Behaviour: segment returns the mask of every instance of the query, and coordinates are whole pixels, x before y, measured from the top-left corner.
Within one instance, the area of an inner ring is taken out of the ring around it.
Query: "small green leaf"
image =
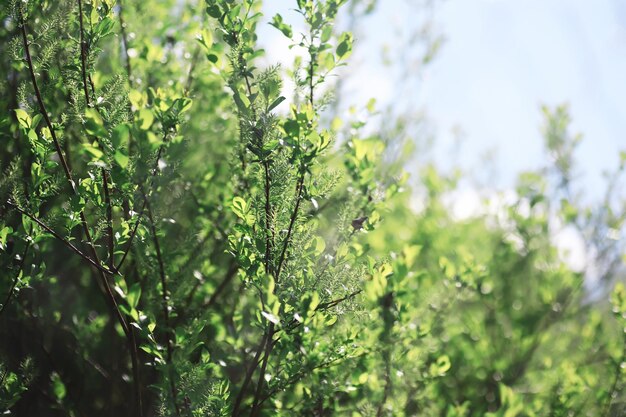
[[[123,168],[127,168],[127,167],[129,163],[129,157],[123,153],[124,152],[117,150],[114,155],[114,160]]]
[[[278,324],[280,323],[280,319],[274,315],[274,314],[263,311],[260,313],[269,321],[274,324]]]
[[[104,154],[99,148],[98,148],[96,143],[92,144],[91,144],[86,143],[82,145],[83,150],[87,152],[92,158],[93,159],[97,160],[101,160]]]
[[[352,45],[353,41],[352,34],[346,32],[346,33],[342,34],[340,42],[337,47],[336,53],[339,58],[343,58],[348,56],[352,49]]]
[[[281,96],[280,96],[272,102],[269,106],[267,112],[271,111],[281,104],[285,99],[285,97]]]
[[[0,230],[0,250],[5,250],[6,248],[7,239],[10,233],[14,230],[10,227],[6,226],[1,229]]]
[[[270,22],[270,24],[282,32],[283,34],[284,35],[290,39],[292,38],[293,34],[292,26],[288,24],[284,23],[282,16],[280,14],[276,14],[273,18],[272,22]]]
[[[130,288],[126,296],[127,301],[130,306],[132,309],[136,309],[137,306],[139,302],[141,295],[141,290],[140,283],[136,281]]]
[[[139,128],[142,130],[148,130],[151,126],[154,120],[154,116],[152,112],[148,109],[144,109],[146,108],[140,110],[138,116]]]
[[[28,113],[21,109],[14,109],[15,113],[19,123],[23,128],[30,128],[31,124],[31,118],[28,114]]]
[[[118,149],[123,147],[127,147],[129,139],[130,132],[127,124],[120,124],[113,129],[111,139],[114,148]]]
[[[52,380],[52,385],[53,391],[55,395],[58,400],[62,400],[65,398],[66,394],[66,388],[59,375],[55,372],[53,372],[51,376]]]
[[[247,213],[247,204],[245,200],[243,198],[239,197],[235,197],[233,200],[232,207],[234,214],[241,218],[245,218],[245,214]]]
[[[95,108],[87,108],[85,112],[85,124],[84,122],[86,132],[91,135],[102,138],[107,136],[107,132],[104,126],[104,122],[101,116]]]

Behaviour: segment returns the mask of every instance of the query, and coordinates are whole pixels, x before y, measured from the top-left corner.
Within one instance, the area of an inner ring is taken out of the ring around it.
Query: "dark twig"
[[[88,256],[81,251],[69,241],[56,232],[37,217],[25,211],[15,204],[9,201],[6,204],[25,216],[29,218],[47,232],[49,233],[85,261],[103,273],[111,275],[113,272],[105,268],[101,265],[95,262]]]
[[[264,336],[256,351],[255,355],[252,362],[248,368],[241,388],[236,398],[235,402],[231,416],[234,417],[239,416],[239,410],[244,397],[246,392],[247,387],[252,379],[253,374],[257,367],[260,359],[261,354],[263,353],[264,349],[263,349],[266,344],[266,338],[264,333]]]
[[[602,416],[609,417],[610,413],[611,406],[615,395],[618,391],[621,379],[621,376],[623,372],[622,365],[626,359],[626,332],[623,335],[623,343],[621,356],[617,362],[610,391],[608,392],[608,396],[604,404],[603,409]]]
[[[105,198],[107,222],[107,238],[109,262],[109,268],[113,271],[115,271],[114,252],[114,239],[112,221],[112,206],[110,196],[108,180],[108,173],[103,168],[102,172],[103,182],[103,186]]]
[[[48,128],[67,180],[73,193],[77,193],[74,181],[70,170],[51,121],[38,86],[31,55],[26,26],[21,8],[18,8],[23,44],[32,85],[34,89],[38,105]],[[80,211],[80,218],[87,241],[91,250],[94,262],[99,265],[99,260],[89,229],[84,212]],[[127,325],[117,308],[117,304],[105,276],[99,266],[103,285],[107,291],[107,296],[109,300],[116,308],[123,327],[127,329]]]
[[[25,248],[22,254],[18,268],[11,286],[5,300],[0,307],[0,315],[3,313],[10,301],[18,282],[19,282],[20,275],[23,269],[24,264],[27,253],[30,247],[30,240],[28,240],[26,244]]]
[[[126,24],[124,20],[123,13],[123,7],[122,0],[118,0],[118,7],[120,23],[121,33],[122,46],[124,51],[125,57],[125,66],[128,78],[130,84],[132,84],[132,69],[130,61],[130,57],[128,53],[128,39],[126,31]]]
[[[32,85],[34,89],[39,109],[50,132],[51,137],[66,177],[72,190],[75,191],[75,185],[66,159],[64,155],[59,141],[47,111],[45,107],[41,93],[39,89],[30,52],[30,44],[29,46],[27,31],[21,7],[18,7],[19,21],[26,58],[26,60]]]
[[[79,16],[80,34],[79,39],[80,43],[81,65],[81,73],[83,81],[83,88],[87,106],[89,105],[89,97],[87,75],[86,63],[87,59],[87,50],[88,46],[84,39],[83,11],[82,10],[82,1],[78,0]]]
[[[167,356],[167,364],[171,366],[173,349],[172,342],[172,329],[170,328],[169,305],[169,298],[164,263],[153,215],[149,199],[142,187],[141,189],[145,203],[156,255],[158,264],[161,284],[162,305],[165,327],[165,341]],[[177,390],[174,379],[174,375],[173,368],[170,366],[170,388],[177,416],[180,417],[180,409],[178,405]]]
[[[263,163],[265,174],[265,183],[264,187],[265,195],[265,247],[265,265],[266,273],[271,275],[272,271],[271,250],[272,250],[271,229],[272,229],[271,222],[271,203],[270,199],[271,179],[269,168],[269,161],[265,160]]]
[[[275,278],[278,282],[280,275],[284,262],[286,253],[291,237],[294,227],[299,211],[300,204],[302,199],[302,193],[304,186],[304,179],[305,171],[303,170],[300,175],[297,182],[296,186],[295,199],[295,206],[291,216],[290,221],[285,239],[283,245],[278,264]]]
[[[137,216],[137,219],[134,226],[132,231],[126,248],[120,261],[116,267],[116,270],[120,270],[132,246],[133,241],[136,235],[139,224],[147,205],[147,199],[153,187],[154,183],[154,178],[158,170],[158,162],[161,157],[164,145],[160,145],[153,168],[150,175],[151,175],[150,187],[148,191],[148,194],[144,194],[144,200],[141,208]]]

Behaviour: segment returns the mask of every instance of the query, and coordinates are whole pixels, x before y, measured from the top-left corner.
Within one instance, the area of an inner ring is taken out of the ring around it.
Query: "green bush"
[[[454,219],[445,201],[458,187],[459,174],[447,175],[428,164],[409,185],[400,160],[390,159],[389,134],[349,115],[341,121],[330,106],[338,67],[346,65],[354,42],[350,32],[337,32],[334,22],[348,0],[298,0],[292,5],[305,23],[302,34],[279,14],[270,21],[302,55],[291,68],[258,67],[257,28],[262,18],[259,0],[153,1],[90,0],[62,1],[15,1],[0,11],[1,93],[0,138],[0,411],[19,416],[271,416],[624,416],[623,376],[626,360],[626,289],[619,283],[612,295],[612,315],[607,303],[590,299],[583,273],[567,267],[552,239],[558,226],[577,229],[596,252],[604,289],[620,272],[621,240],[606,241],[606,231],[622,231],[625,213],[609,199],[617,182],[610,181],[607,200],[587,208],[571,195],[573,155],[578,139],[569,135],[567,108],[546,109],[545,145],[554,161],[553,170],[521,174],[515,197],[495,214],[486,212],[464,220]],[[355,104],[360,112],[375,114],[375,102]],[[291,92],[281,85],[287,76],[295,83]],[[420,200],[420,211],[409,209],[414,199]],[[624,157],[614,179],[624,170]]]

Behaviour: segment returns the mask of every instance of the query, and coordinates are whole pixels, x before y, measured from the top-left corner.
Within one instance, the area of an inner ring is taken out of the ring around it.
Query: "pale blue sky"
[[[436,159],[442,162],[455,143],[453,129],[459,127],[464,137],[459,160],[464,167],[476,169],[481,166],[480,159],[486,152],[495,150],[496,175],[491,179],[497,187],[511,187],[518,171],[537,167],[546,156],[542,153],[540,103],[555,105],[567,101],[570,105],[574,130],[585,135],[577,155],[586,186],[592,194],[598,189],[600,172],[604,169],[616,167],[619,150],[626,149],[626,107],[622,104],[626,95],[626,0],[448,0],[439,2],[426,16],[416,4],[420,1],[380,0],[378,10],[361,24],[352,62],[347,73],[344,100],[361,104],[373,96],[381,103],[389,103],[399,96],[417,110],[424,110],[436,136]],[[392,49],[425,18],[432,19],[435,31],[443,34],[446,40],[436,59],[427,68],[414,68],[414,83],[400,76],[397,69],[383,66],[380,51],[385,44]],[[268,51],[268,58],[288,64],[290,52],[278,31],[268,29],[261,32],[261,41]],[[296,0],[269,0],[265,6],[268,17],[279,10],[287,19],[295,17],[287,11]]]

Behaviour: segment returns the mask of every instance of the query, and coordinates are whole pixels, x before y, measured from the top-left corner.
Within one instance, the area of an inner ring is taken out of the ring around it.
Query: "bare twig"
[[[108,247],[109,267],[112,271],[115,271],[114,252],[114,240],[112,216],[112,206],[110,196],[108,180],[108,174],[105,169],[102,169],[103,187],[105,198],[107,222],[107,243]]]
[[[294,227],[299,211],[300,204],[302,199],[302,195],[304,180],[305,171],[303,169],[297,181],[296,187],[295,198],[295,206],[291,216],[289,225],[280,256],[276,272],[276,281],[278,281],[280,276],[281,271],[284,264],[285,257],[286,253],[291,237]]]
[[[161,157],[164,145],[160,145],[153,168],[150,175],[151,175],[150,187],[148,191],[148,194],[144,194],[144,200],[141,208],[137,216],[137,219],[134,226],[132,231],[126,248],[121,259],[116,267],[116,270],[120,270],[132,246],[133,241],[136,235],[139,224],[147,205],[147,199],[153,187],[154,182],[154,178],[158,170],[158,162]]]
[[[128,39],[126,31],[126,24],[124,20],[123,13],[124,8],[123,7],[122,0],[118,0],[118,7],[120,23],[122,45],[125,56],[125,66],[129,82],[132,86],[132,70],[129,53],[128,52]]]
[[[610,413],[611,406],[615,395],[618,391],[621,379],[621,376],[623,372],[622,365],[626,359],[626,333],[624,333],[623,337],[621,358],[620,356],[619,360],[616,365],[612,383],[611,388],[605,401],[603,408],[602,416],[609,417]]]
[[[5,300],[0,307],[0,315],[3,313],[11,299],[20,277],[30,245],[30,239],[26,244],[25,248],[21,256],[20,262],[18,266],[17,273],[16,273],[13,281]]]
[[[113,272],[105,268],[101,265],[95,262],[88,256],[81,251],[69,241],[63,237],[55,231],[49,226],[35,216],[25,211],[15,204],[9,201],[6,204],[25,216],[29,218],[47,232],[49,233],[85,261],[100,271],[106,274],[112,275]]]
[[[153,215],[148,196],[144,192],[143,188],[141,188],[146,206],[152,236],[158,264],[161,283],[162,306],[165,326],[165,342],[167,354],[167,363],[171,366],[173,349],[172,342],[172,329],[170,328],[169,305],[169,297],[164,263]],[[177,390],[174,379],[173,367],[170,367],[170,388],[177,416],[180,417],[180,410],[177,397]]]

